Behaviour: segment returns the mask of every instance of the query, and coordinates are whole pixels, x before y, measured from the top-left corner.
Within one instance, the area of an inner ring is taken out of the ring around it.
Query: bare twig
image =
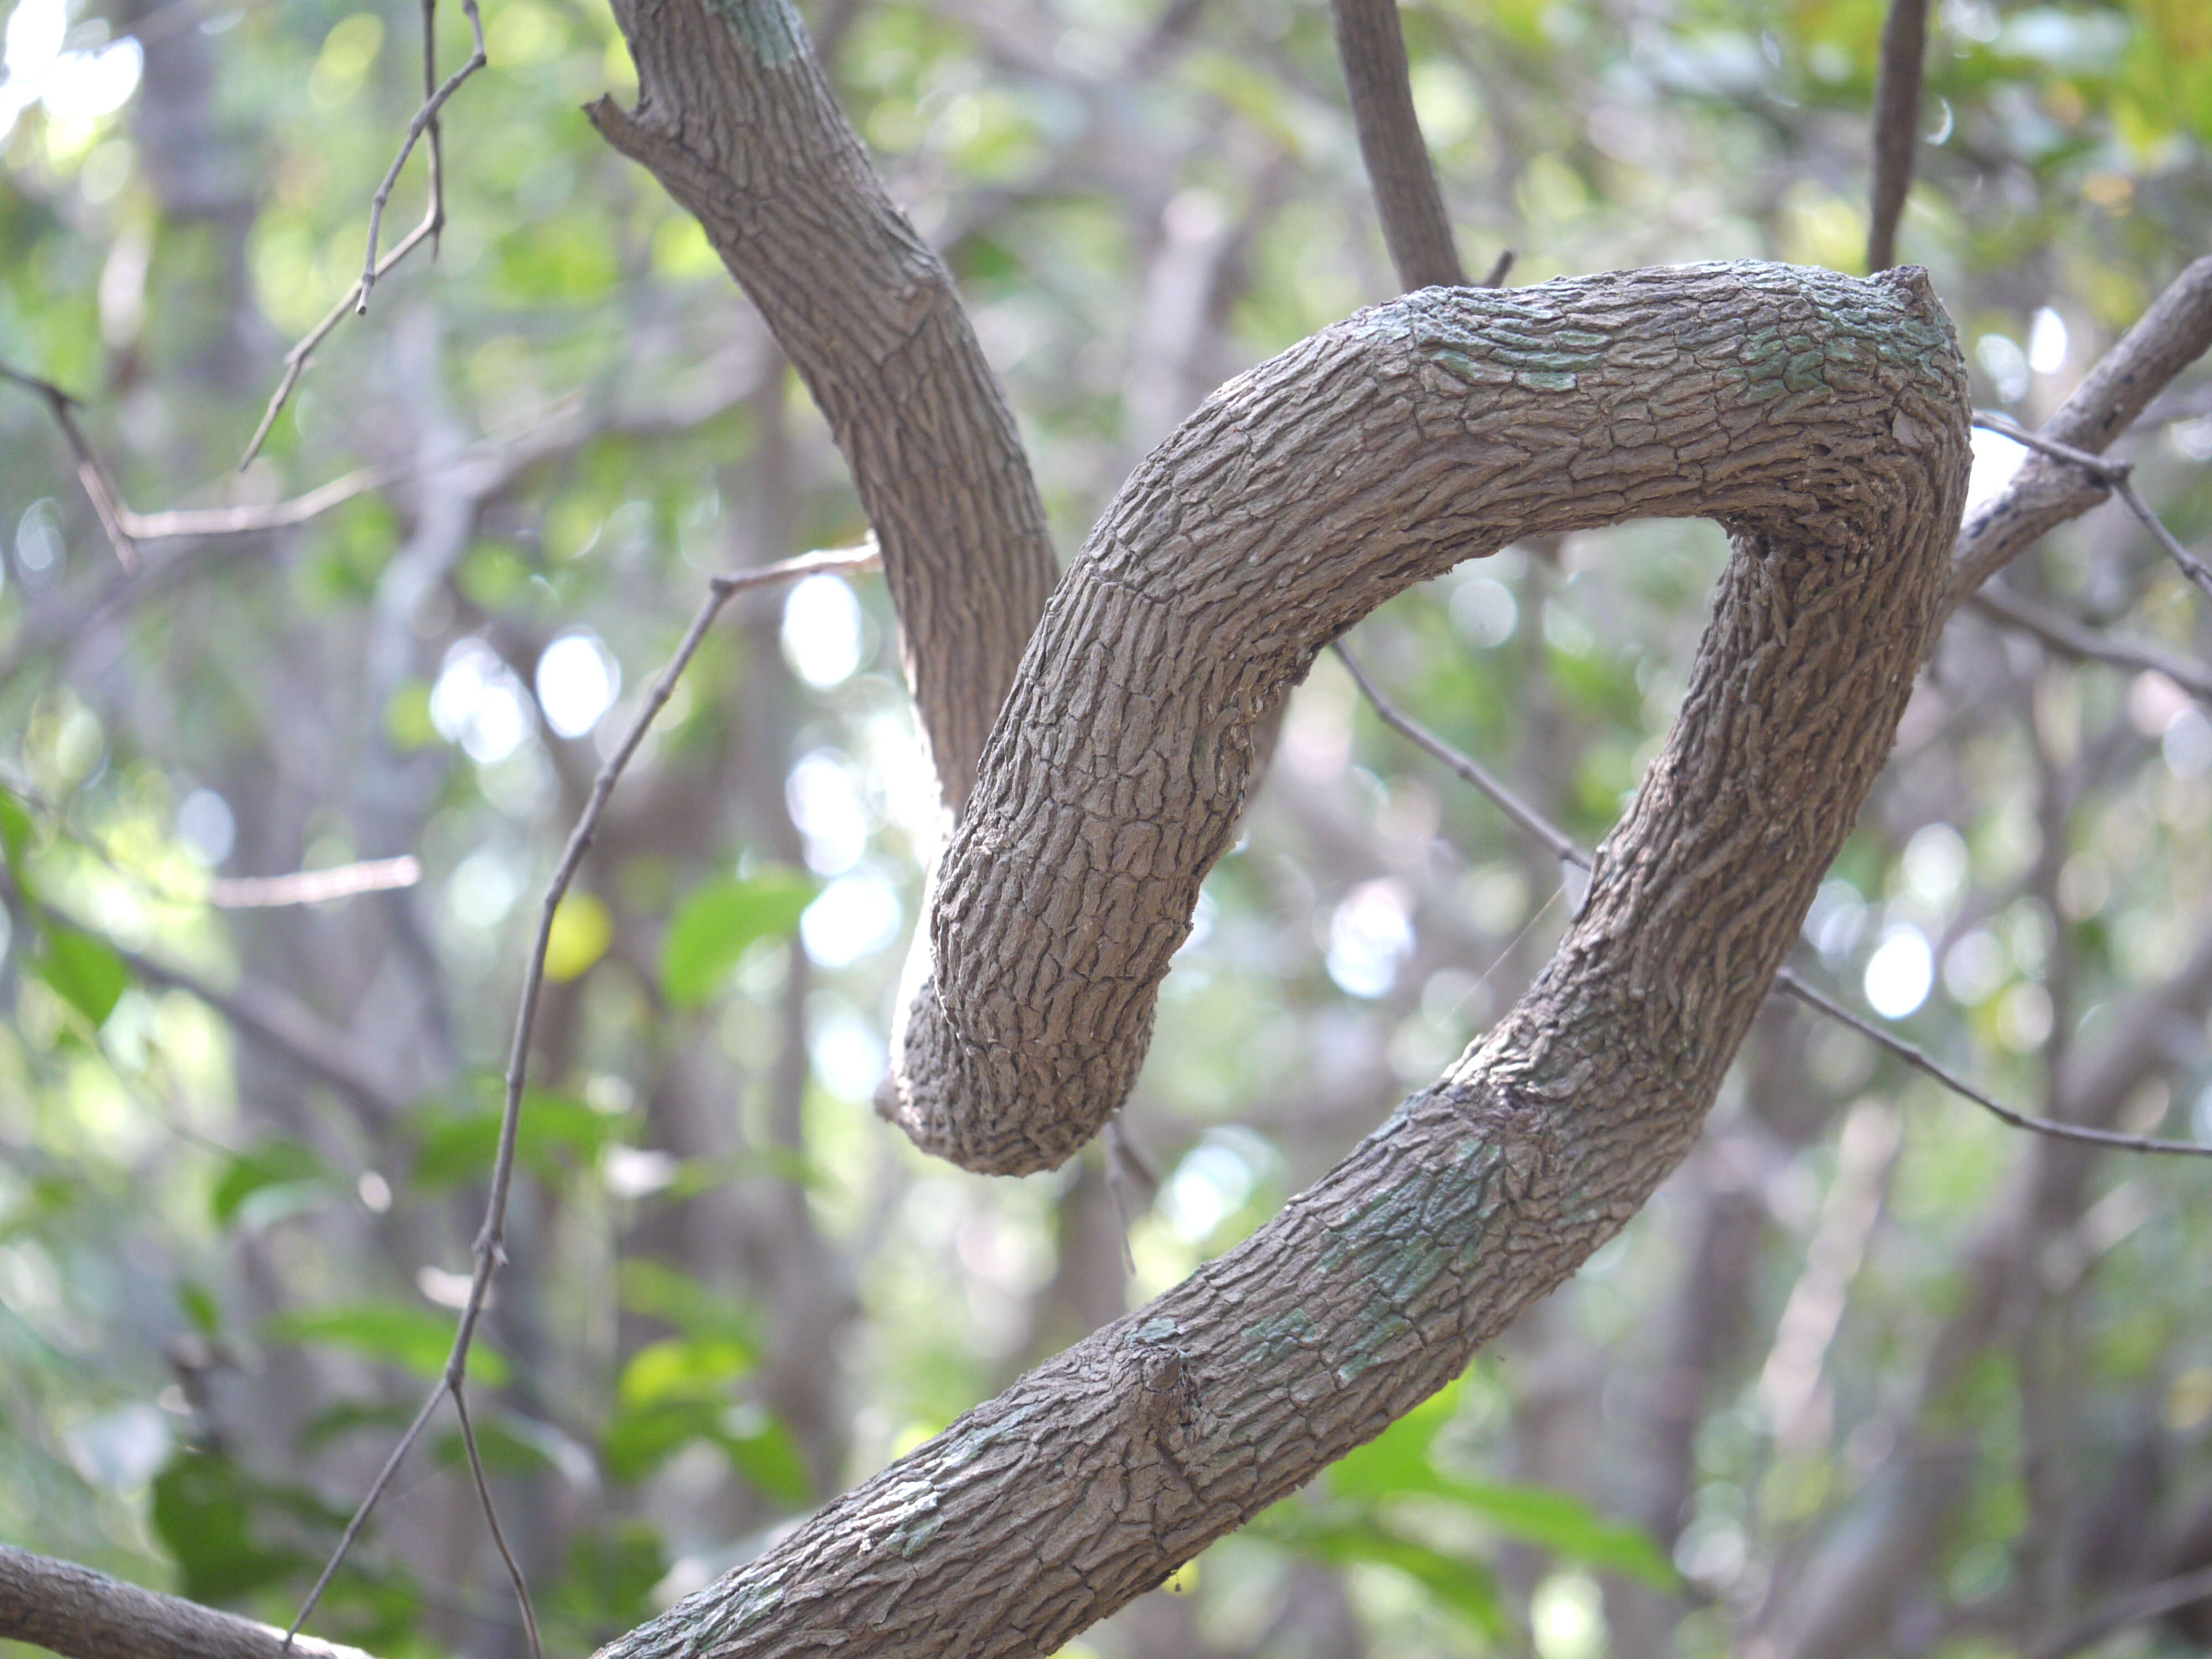
[[[372,200],[368,248],[362,276],[313,329],[286,354],[284,372],[239,464],[241,471],[255,459],[317,348],[348,314],[365,314],[373,287],[425,240],[432,241],[434,252],[444,222],[441,135],[438,113],[463,82],[486,64],[485,40],[477,0],[462,0],[475,41],[470,58],[441,84],[431,85],[434,74],[434,0],[423,0],[425,99],[410,124],[400,149]],[[382,217],[399,174],[415,144],[428,133],[428,198],[423,219],[388,253],[378,258]]]
[[[1468,281],[1455,247],[1448,214],[1413,103],[1407,54],[1396,0],[1332,0],[1335,33],[1361,152],[1398,280],[1408,290],[1435,285],[1465,286]]]
[[[1867,260],[1869,274],[1893,265],[1897,228],[1910,187],[1918,136],[1929,0],[1891,0],[1882,36],[1873,119],[1873,179]]]
[[[215,878],[210,884],[209,898],[215,906],[225,908],[270,908],[319,903],[368,893],[410,887],[421,880],[421,864],[412,855],[358,862],[325,869],[304,871],[276,876]]]
[[[74,455],[80,481],[113,546],[119,563],[127,570],[136,569],[137,561],[131,538],[125,526],[120,508],[108,477],[75,419],[74,409],[81,406],[79,401],[51,381],[0,364],[0,376],[32,391],[43,398]]]
[[[439,112],[463,82],[487,64],[485,40],[477,0],[461,0],[474,35],[471,56],[442,83],[430,90],[410,125],[402,145],[372,200],[367,253],[357,293],[356,314],[366,314],[369,295],[381,272],[377,258],[382,216],[397,180],[415,146],[428,131],[432,132],[430,164],[431,205],[424,222],[434,239],[443,224],[440,147],[434,130]],[[434,62],[428,36],[434,20],[434,0],[424,0],[426,70],[434,71]]]
[[[2058,1139],[2142,1153],[2212,1156],[2212,1145],[2149,1139],[2029,1115],[2008,1107],[1940,1065],[1923,1051],[1846,1010],[1785,966],[1776,975],[1775,988],[1873,1041],[1899,1059],[2015,1127]],[[1480,764],[1431,733],[1393,706],[1357,665],[1340,641],[1334,648],[1381,718],[1492,800],[1515,823],[1536,838],[1565,862],[1587,869],[1595,868],[1592,855]]]
[[[1501,251],[1480,286],[1491,289],[1503,288],[1516,258],[1516,249],[1507,248]]]
[[[2028,1659],[2066,1659],[2130,1626],[2174,1613],[2196,1602],[2212,1599],[2212,1566],[2187,1575],[2161,1581],[2126,1593],[2057,1637],[2032,1650]]]
[[[238,469],[242,471],[256,459],[276,421],[319,345],[354,309],[363,291],[358,281],[286,355],[284,374],[240,459]],[[435,235],[441,227],[442,203],[434,198],[422,221],[383,258],[376,272],[380,279],[405,258],[422,242]]]
[[[510,1546],[498,1516],[464,1390],[457,1384],[452,1394],[472,1481],[489,1530],[514,1589],[532,1659],[543,1659],[543,1648],[533,1607],[524,1575]]]
[[[1787,966],[1777,973],[1777,986],[1800,1001],[1864,1036],[1949,1089],[1979,1105],[2012,1127],[2061,1139],[2137,1153],[2212,1156],[2212,1145],[2148,1138],[2030,1115],[2008,1107],[1946,1068],[1917,1048],[1852,1012],[1813,987]]]
[[[2048,607],[2038,604],[1995,581],[1977,592],[1969,604],[1988,617],[2034,636],[2058,654],[2075,659],[2098,662],[2130,672],[2153,672],[2163,674],[2198,699],[2212,706],[2212,667],[2148,641],[2106,635]]]
[[[459,1414],[478,1493],[521,1604],[534,1655],[538,1653],[534,1612],[519,1566],[507,1548],[481,1468],[466,1412],[465,1387],[468,1356],[497,1270],[505,1261],[504,1236],[532,1036],[544,979],[544,965],[556,912],[594,838],[615,787],[721,610],[736,595],[823,572],[854,571],[874,567],[880,557],[873,536],[857,547],[811,552],[751,570],[714,576],[672,657],[654,681],[615,750],[600,769],[547,886],[523,983],[508,1058],[501,1127],[483,1224],[473,1248],[474,1269],[453,1344],[440,1377],[362,1501],[291,1626],[295,1633],[310,1615],[405,1456],[424,1431],[441,1399],[450,1394]]]
[[[1506,786],[1477,762],[1437,738],[1395,708],[1367,676],[1340,641],[1332,647],[1382,720],[1492,800],[1516,824],[1547,847],[1557,858],[1585,869],[1591,868],[1591,858],[1575,841],[1514,794]]]
[[[382,466],[360,469],[289,500],[270,504],[137,514],[124,504],[107,469],[74,416],[82,402],[50,381],[0,363],[0,377],[33,392],[46,402],[73,455],[82,487],[126,570],[137,570],[136,544],[164,540],[252,533],[294,527],[399,477],[398,469]]]
[[[2112,491],[2150,532],[2185,574],[2209,594],[2212,596],[2212,571],[2189,552],[2142,498],[2132,480],[2133,463],[2111,460],[2037,433],[2000,414],[1978,410],[1973,418],[1975,426],[1998,433],[2023,445],[2081,468]]]

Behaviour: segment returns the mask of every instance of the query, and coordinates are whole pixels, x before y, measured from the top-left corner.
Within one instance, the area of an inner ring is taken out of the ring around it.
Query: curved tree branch
[[[983,779],[942,866],[930,924],[935,969],[910,1002],[879,1105],[926,1148],[980,1171],[1017,1173],[1056,1166],[1120,1108],[1144,1058],[1158,985],[1186,933],[1201,879],[1227,844],[1253,762],[1252,732],[1331,639],[1402,588],[1516,539],[1651,516],[1703,514],[1789,548],[1917,539],[1924,527],[1871,520],[1905,498],[1897,476],[1921,480],[1955,464],[1948,330],[1919,275],[1862,283],[1776,267],[1732,265],[1564,280],[1521,290],[1431,290],[1353,317],[1223,387],[1126,485],[1055,596],[988,750]],[[1944,491],[1924,506],[1954,511],[1957,480],[1942,472]]]
[[[1224,386],[1124,488],[1037,631],[948,860],[933,925],[940,960],[1018,1020],[1059,984],[1073,992],[1046,1036],[1048,1102],[1088,1113],[1090,1072],[1123,1073],[1145,1038],[1151,992],[1242,799],[1252,727],[1332,636],[1393,591],[1515,534],[1665,511],[1722,515],[1735,546],[1679,721],[1629,813],[1601,850],[1589,901],[1539,981],[1492,1033],[1258,1233],[1139,1312],[1095,1334],[821,1512],[771,1551],[604,1650],[609,1659],[817,1654],[1016,1656],[1050,1652],[1409,1409],[1628,1220],[1684,1154],[1888,747],[1941,594],[1963,490],[1966,409],[1955,343],[1919,271],[1860,283],[1824,273],[1737,264],[1560,282],[1514,292],[1430,291],[1359,315]],[[1014,1122],[1002,1092],[978,1142],[1030,1164],[1066,1138],[1067,1121]]]
[[[0,1544],[0,1638],[32,1644],[72,1659],[287,1659],[285,1633],[265,1625],[107,1577],[88,1569]],[[289,1654],[299,1659],[369,1659],[360,1650],[302,1636],[289,1643]]]
[[[966,799],[981,749],[1056,574],[1044,514],[1010,413],[944,266],[890,200],[827,84],[789,0],[617,0],[616,11],[639,69],[640,103],[629,113],[603,98],[587,113],[614,147],[643,164],[695,216],[807,384],[846,457],[882,550],[885,575],[900,617],[909,678],[946,805],[956,812]]]
[[[1401,286],[1408,290],[1435,285],[1465,286],[1468,281],[1455,244],[1450,222],[1412,99],[1407,51],[1395,0],[1331,0],[1335,36],[1364,164],[1370,181],[1389,251]]]

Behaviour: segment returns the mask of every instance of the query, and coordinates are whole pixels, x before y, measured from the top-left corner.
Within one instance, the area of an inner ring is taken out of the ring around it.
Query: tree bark
[[[2042,428],[2042,435],[2075,448],[2100,454],[2132,424],[2148,404],[2183,369],[2212,348],[2212,255],[2190,264],[2087,375]],[[2038,452],[2030,453],[2004,491],[1979,508],[1960,535],[1952,587],[1943,609],[1946,617],[2002,568],[2051,530],[2099,506],[2111,492],[2106,485],[2076,466]]]
[[[890,200],[834,98],[788,0],[616,0],[615,11],[639,69],[640,103],[628,114],[604,98],[586,112],[608,141],[647,167],[698,221],[805,381],[843,453],[882,549],[884,573],[900,617],[907,669],[945,803],[956,814],[966,797],[979,754],[1057,573],[1043,510],[1008,408],[961,306],[951,275]]]
[[[284,1633],[268,1626],[110,1578],[83,1567],[0,1544],[0,1639],[33,1644],[70,1659],[286,1659]],[[302,1635],[291,1642],[289,1653],[299,1659],[369,1659],[359,1650]]]
[[[1056,1166],[1119,1109],[1146,1054],[1159,982],[1187,931],[1201,880],[1227,844],[1252,767],[1252,732],[1329,641],[1402,588],[1518,538],[1654,516],[1707,514],[1775,548],[1890,544],[1925,530],[1884,518],[1944,467],[1962,466],[1963,387],[1950,380],[1948,331],[1921,276],[1869,284],[1777,267],[1732,265],[1569,279],[1519,290],[1430,290],[1358,315],[1224,386],[1125,485],[1053,600],[988,750],[982,779],[941,866],[930,923],[935,969],[909,1005],[881,1105],[925,1148],[978,1171],[1021,1173]],[[1917,508],[1954,510],[1958,481],[1948,476]]]
[[[1243,794],[1251,726],[1333,635],[1391,592],[1515,535],[1667,512],[1720,515],[1735,547],[1677,725],[1629,813],[1601,850],[1588,902],[1538,982],[1492,1033],[1258,1233],[1144,1309],[1091,1336],[821,1512],[765,1554],[602,1651],[611,1659],[738,1655],[1008,1656],[1049,1653],[1383,1427],[1460,1371],[1474,1349],[1619,1230],[1681,1158],[1886,753],[1943,588],[1964,486],[1966,402],[1955,343],[1919,271],[1861,283],[1825,273],[1736,264],[1565,281],[1510,293],[1432,290],[1357,316],[1224,386],[1128,483],[1052,605],[988,750],[971,811],[950,852],[934,930],[940,961],[1018,1015],[1030,990],[1069,989],[1030,1083],[1049,1111],[1018,1121],[1021,1095],[994,1091],[981,1145],[1045,1158],[1143,1046],[1153,987]],[[990,1067],[1030,1060],[1011,1046],[987,1050],[968,1082],[1010,1082]]]
[[[1468,280],[1459,258],[1448,213],[1412,100],[1407,58],[1396,0],[1331,0],[1334,33],[1364,163],[1375,196],[1384,236],[1400,283],[1407,291],[1433,285],[1465,286]]]

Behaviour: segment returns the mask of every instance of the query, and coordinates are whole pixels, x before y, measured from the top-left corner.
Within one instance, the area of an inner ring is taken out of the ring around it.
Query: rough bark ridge
[[[1863,282],[1809,270],[1736,264],[1570,279],[1513,290],[1431,289],[1358,314],[1224,386],[1126,484],[1054,599],[993,736],[969,811],[943,860],[930,921],[935,971],[911,1002],[880,1106],[926,1148],[977,1170],[1017,1174],[1058,1165],[1120,1108],[1146,1052],[1158,984],[1187,932],[1202,878],[1227,844],[1252,769],[1252,732],[1332,639],[1398,591],[1517,538],[1651,516],[1711,515],[1764,560],[1814,560],[1824,571],[1875,550],[1950,544],[1964,414],[1947,324],[1919,275]],[[1849,678],[1807,707],[1807,719],[1867,718],[1872,690]],[[1725,896],[1739,930],[1767,923],[1766,899]],[[1691,908],[1727,892],[1701,876],[1663,902]],[[1763,835],[1798,833],[1770,819],[1780,799],[1759,815]]]
[[[890,199],[829,88],[788,0],[617,0],[614,8],[640,72],[640,103],[629,114],[603,99],[587,112],[611,143],[643,165],[698,219],[724,263],[759,307],[830,422],[882,547],[885,575],[899,613],[908,672],[946,805],[957,813],[974,778],[977,757],[1056,574],[1044,514],[1009,410],[964,314],[949,272]]]
[[[1722,514],[1735,546],[1676,726],[1629,813],[1601,848],[1587,904],[1539,981],[1492,1033],[1252,1238],[1137,1313],[1095,1334],[821,1512],[767,1553],[602,1651],[610,1659],[836,1654],[980,1658],[1048,1653],[1381,1429],[1459,1371],[1476,1347],[1621,1227],[1680,1158],[1887,749],[1943,586],[1964,484],[1967,403],[1954,341],[1919,271],[1861,283],[1823,273],[1738,264],[1564,282],[1510,294],[1432,291],[1359,315],[1225,387],[1130,482],[1042,627],[988,750],[971,813],[951,855],[938,942],[959,965],[983,917],[1020,988],[1041,962],[993,895],[1017,901],[1030,926],[1096,953],[1116,926],[1080,897],[1112,898],[1142,961],[1170,950],[1243,785],[1243,733],[1329,636],[1386,594],[1510,533],[1656,512]],[[1118,1030],[1141,1045],[1131,997]]]

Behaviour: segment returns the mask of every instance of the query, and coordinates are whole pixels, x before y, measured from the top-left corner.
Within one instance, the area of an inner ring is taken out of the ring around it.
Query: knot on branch
[[[1849,795],[1845,823],[1886,750],[1929,622],[1963,493],[1968,406],[1954,337],[1922,270],[1902,268],[1865,282],[1809,269],[1741,263],[1568,278],[1512,291],[1431,289],[1361,313],[1224,385],[1128,480],[1053,597],[985,750],[975,792],[933,886],[930,970],[908,1006],[879,1106],[927,1149],[978,1171],[1024,1174],[1063,1162],[1123,1103],[1148,1047],[1159,984],[1188,933],[1203,877],[1226,848],[1255,771],[1254,733],[1328,641],[1403,588],[1520,538],[1662,515],[1718,519],[1737,545],[1684,716],[1621,830],[1563,955],[1632,1030],[1671,1024],[1666,1053],[1710,1054],[1715,1034],[1685,1024],[1753,1007],[1833,846],[1821,813]],[[1751,684],[1763,700],[1721,720],[1697,705],[1730,701]],[[1684,971],[1683,951],[1717,952],[1715,974]]]

